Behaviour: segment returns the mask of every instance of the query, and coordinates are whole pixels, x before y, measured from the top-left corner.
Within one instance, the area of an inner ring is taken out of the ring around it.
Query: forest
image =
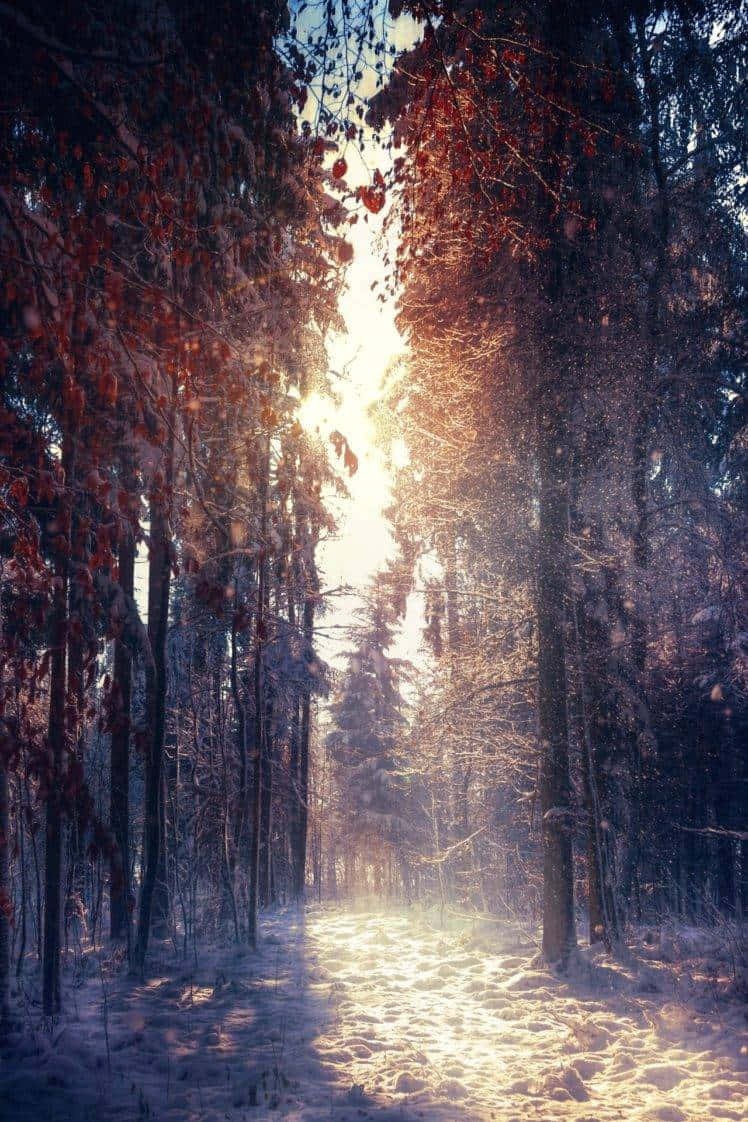
[[[744,1118],[748,1107],[748,436],[745,371],[748,13],[741,0],[7,0],[0,11],[0,1121],[66,1122],[247,1120],[425,1122],[706,1122]]]

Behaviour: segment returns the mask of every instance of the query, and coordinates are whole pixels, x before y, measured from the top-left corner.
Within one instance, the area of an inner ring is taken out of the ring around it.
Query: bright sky
[[[394,322],[393,301],[379,301],[385,271],[380,236],[388,206],[378,215],[371,215],[358,203],[359,221],[344,234],[354,247],[354,258],[346,273],[347,286],[339,305],[348,333],[328,343],[331,369],[344,377],[332,379],[341,399],[338,404],[313,393],[301,406],[301,420],[307,430],[317,430],[325,440],[336,428],[346,437],[359,462],[358,472],[348,481],[350,500],[340,499],[332,493],[326,496],[338,520],[338,534],[321,545],[318,558],[325,590],[350,585],[358,592],[328,597],[329,611],[319,626],[318,641],[323,657],[335,659],[348,648],[344,630],[352,621],[360,593],[395,551],[388,522],[383,513],[390,501],[392,479],[384,457],[375,442],[374,426],[366,411],[381,393],[383,376],[393,358],[405,349]],[[368,142],[362,153],[354,142],[329,157],[329,163],[343,153],[348,165],[346,183],[351,189],[370,184],[376,166],[385,174],[390,164],[390,153]],[[394,653],[403,658],[415,658],[420,644],[421,606],[409,601],[408,614]],[[420,28],[409,16],[401,16],[389,25],[390,41],[400,51],[419,38]],[[358,88],[364,98],[374,92],[373,71],[368,71]]]
[[[383,375],[393,357],[402,351],[402,342],[394,323],[394,309],[390,301],[381,304],[371,286],[384,275],[381,256],[375,243],[381,227],[382,214],[358,222],[346,236],[354,246],[354,259],[347,271],[347,286],[339,307],[349,330],[347,335],[334,338],[330,347],[331,369],[344,376],[333,381],[340,398],[339,404],[313,393],[301,406],[301,420],[307,430],[318,431],[325,440],[335,428],[343,433],[359,460],[358,472],[346,482],[350,491],[349,500],[327,495],[338,521],[338,534],[321,545],[318,558],[326,589],[335,589],[344,584],[362,590],[395,550],[384,512],[391,499],[391,477],[381,450],[376,446],[373,425],[366,411],[380,394]],[[343,631],[356,607],[357,595],[335,595],[329,598],[329,612],[320,625],[320,644],[327,658],[347,647]]]

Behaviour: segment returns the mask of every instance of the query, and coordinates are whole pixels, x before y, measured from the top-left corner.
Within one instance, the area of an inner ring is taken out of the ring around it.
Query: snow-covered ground
[[[727,984],[719,975],[698,978],[678,964],[654,961],[611,970],[600,955],[581,958],[572,982],[532,966],[533,945],[512,928],[443,933],[414,914],[341,911],[325,908],[280,914],[263,920],[263,945],[255,956],[244,948],[204,949],[187,964],[164,950],[146,985],[133,984],[122,971],[97,972],[66,994],[68,1013],[49,1032],[29,1005],[26,1028],[0,1060],[0,1118],[5,1122],[98,1122],[149,1118],[162,1122],[241,1122],[278,1117],[290,1122],[418,1122],[570,1120],[577,1122],[696,1122],[746,1118],[748,1066],[745,1007],[717,992]]]

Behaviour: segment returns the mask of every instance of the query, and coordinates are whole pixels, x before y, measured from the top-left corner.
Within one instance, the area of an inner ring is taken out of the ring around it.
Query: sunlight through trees
[[[51,3],[0,3],[0,869],[0,1046],[12,1057],[35,1034],[71,1025],[79,987],[100,1010],[111,1091],[110,989],[117,1033],[126,1006],[158,1002],[147,981],[157,968],[169,993],[177,960],[201,979],[189,1007],[239,994],[252,1010],[251,961],[270,971],[263,931],[285,929],[303,989],[316,985],[296,919],[317,907],[319,947],[338,904],[411,910],[400,935],[415,957],[400,979],[412,998],[420,984],[410,924],[426,920],[458,941],[471,923],[540,950],[528,973],[502,965],[501,1011],[514,987],[561,1009],[560,979],[644,993],[647,955],[693,964],[693,993],[710,976],[714,1003],[744,995],[748,852],[745,335],[746,13],[732,0],[489,3],[484,0],[212,0]],[[478,1077],[416,1071],[379,1071],[376,1094],[413,1095],[480,1118]],[[567,1068],[509,1093],[586,1103],[588,1074]],[[283,1101],[278,1056],[273,1081],[232,1089],[236,1109]],[[429,992],[451,984],[472,1009],[470,970],[428,962]],[[463,1031],[431,994],[435,1053]],[[672,1078],[676,1060],[653,1080],[663,1094],[699,1071]],[[325,1118],[361,1099],[351,1065],[346,1092]],[[690,1122],[656,1100],[646,1122]],[[218,973],[214,988],[201,972],[201,955]]]

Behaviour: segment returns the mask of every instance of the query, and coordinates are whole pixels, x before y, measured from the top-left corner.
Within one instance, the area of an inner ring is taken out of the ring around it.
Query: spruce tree
[[[347,655],[347,665],[339,691],[331,706],[333,728],[327,739],[327,747],[337,767],[339,784],[346,804],[348,821],[355,824],[355,839],[364,843],[382,842],[400,852],[409,832],[408,780],[404,770],[404,743],[407,723],[402,688],[406,667],[402,661],[388,654],[394,639],[393,616],[377,583],[361,611],[359,622],[350,630],[354,647]]]

